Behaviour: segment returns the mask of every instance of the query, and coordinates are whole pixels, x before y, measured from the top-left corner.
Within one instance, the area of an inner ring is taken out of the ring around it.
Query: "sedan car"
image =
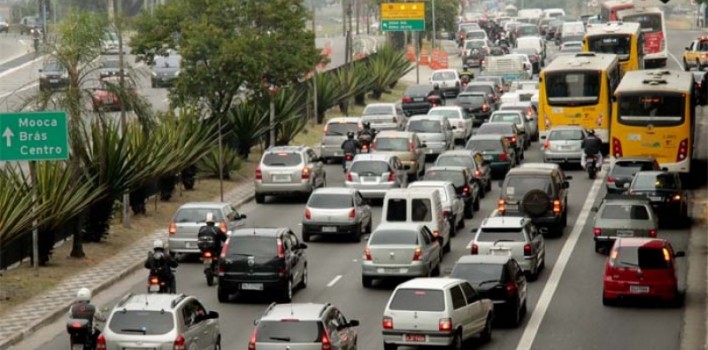
[[[428,169],[425,174],[425,181],[447,181],[452,183],[456,190],[458,196],[464,200],[464,212],[466,220],[472,218],[474,211],[479,211],[480,207],[480,186],[468,168],[460,166],[450,167],[439,167],[435,166]]]
[[[408,175],[416,179],[425,172],[425,154],[424,150],[427,146],[419,138],[416,133],[408,132],[384,131],[377,134],[371,146],[371,152],[376,153],[390,155],[398,157],[403,164],[408,173]]]
[[[168,228],[168,242],[169,250],[171,255],[182,254],[198,254],[201,252],[197,244],[199,229],[206,224],[205,220],[208,213],[212,213],[215,221],[222,231],[228,234],[245,224],[246,214],[241,214],[231,205],[227,203],[211,202],[194,202],[184,204],[177,210]]]
[[[265,151],[255,172],[255,201],[260,204],[265,202],[266,196],[291,195],[309,195],[317,188],[326,186],[326,172],[320,158],[311,148],[304,146],[278,146],[272,147]]]
[[[526,101],[522,102],[515,102],[503,103],[499,108],[500,111],[515,110],[521,112],[526,119],[527,125],[530,131],[530,141],[538,141],[539,139],[538,116],[536,110],[530,101]]]
[[[309,242],[312,235],[348,235],[354,242],[359,242],[363,234],[370,233],[372,229],[372,217],[371,210],[366,201],[356,189],[329,187],[315,190],[310,197],[306,205],[302,225],[302,238],[304,242]]]
[[[580,164],[583,152],[582,143],[586,136],[584,129],[579,126],[558,126],[552,128],[545,137],[545,141],[543,145],[543,159],[545,163],[576,164]]]
[[[622,193],[626,191],[625,184],[630,183],[635,174],[640,171],[662,170],[655,157],[620,157],[615,160],[606,180],[607,192],[610,193]]]
[[[688,206],[687,193],[683,188],[679,173],[660,171],[641,171],[636,173],[631,183],[624,186],[628,188],[627,194],[645,196],[650,200],[652,208],[660,217],[668,222],[673,220],[677,225],[682,225],[687,222],[688,214]]]
[[[514,148],[517,162],[519,162],[524,159],[524,145],[523,138],[520,137],[520,132],[515,123],[507,122],[489,122],[480,126],[476,134],[477,135],[501,135],[507,138],[509,141],[510,146]]]
[[[167,87],[175,86],[174,85],[180,73],[182,56],[173,54],[168,56],[160,56],[156,57],[154,63],[152,67],[151,88]]]
[[[460,90],[461,83],[459,75],[457,70],[453,69],[440,69],[432,72],[430,79],[430,83],[433,85],[437,84],[442,91],[445,97],[455,97],[459,94]]]
[[[647,198],[636,196],[610,195],[604,199],[599,208],[593,206],[592,211],[596,213],[593,228],[593,232],[595,244],[595,252],[608,252],[617,237],[656,237],[658,228],[658,220]]]
[[[441,153],[454,147],[453,136],[453,131],[452,127],[446,118],[433,115],[420,115],[410,117],[405,131],[411,132],[415,132],[423,143],[426,144],[425,152],[426,156],[436,157]]]
[[[406,188],[408,181],[407,172],[399,158],[393,155],[373,153],[374,154],[359,154],[355,156],[349,169],[345,177],[345,186],[359,191],[362,197],[367,198],[383,198],[388,190],[394,188]]]
[[[370,289],[375,278],[403,277],[427,277],[439,275],[443,252],[439,239],[435,239],[426,225],[407,223],[381,223],[370,236],[361,261],[362,271],[362,286]]]
[[[494,110],[495,105],[490,97],[489,98],[485,92],[464,92],[459,94],[457,100],[457,105],[467,112],[472,119],[473,126],[481,125],[483,123],[487,122],[491,114]]]
[[[487,161],[484,160],[484,156],[481,152],[474,150],[465,150],[460,149],[456,150],[450,150],[443,153],[437,158],[433,166],[441,166],[445,167],[454,166],[463,166],[468,168],[480,185],[480,198],[484,198],[485,194],[491,190],[491,169]]]
[[[39,87],[40,91],[48,91],[61,89],[69,85],[69,81],[68,72],[64,66],[57,61],[52,60],[47,62],[39,71]]]
[[[523,54],[527,56],[532,65],[532,70],[533,74],[538,74],[544,65],[541,54],[537,50],[533,48],[517,48],[511,50],[511,53],[519,54]]]
[[[433,90],[430,85],[410,85],[403,94],[401,102],[401,107],[403,111],[407,116],[421,114],[426,114],[432,108],[432,104],[427,99]]]
[[[408,188],[424,188],[435,189],[439,192],[441,203],[443,207],[443,213],[450,223],[450,238],[456,235],[456,229],[464,227],[464,203],[461,198],[457,195],[454,185],[448,181],[440,181],[424,180],[422,181],[417,181],[409,185]]]
[[[481,153],[485,162],[491,169],[492,175],[503,176],[512,168],[517,164],[515,151],[506,137],[498,134],[491,134],[487,135],[475,135],[470,138],[465,148],[468,150],[475,150]]]
[[[119,85],[119,77],[114,76],[101,79],[101,87],[93,89],[92,100],[92,104],[94,112],[105,111],[119,111],[123,106]],[[131,84],[132,83],[128,81],[126,84],[126,96],[125,110],[128,111],[132,110],[133,103],[137,98],[137,93],[134,87],[127,84]]]
[[[454,140],[462,140],[463,144],[471,136],[473,127],[472,119],[472,115],[468,113],[462,108],[458,106],[442,106],[432,108],[427,114],[431,116],[441,116],[447,118],[453,129],[452,131]]]
[[[404,112],[402,108],[393,103],[375,103],[371,104],[367,104],[362,114],[361,121],[363,123],[370,123],[371,128],[378,131],[389,130],[399,131],[404,129],[406,122]]]

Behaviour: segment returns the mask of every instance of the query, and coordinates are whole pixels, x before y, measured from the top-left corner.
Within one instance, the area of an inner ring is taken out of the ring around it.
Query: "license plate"
[[[564,150],[568,150],[572,149],[572,146],[560,146],[560,149]]]
[[[322,232],[337,232],[337,228],[335,227],[329,226],[325,226],[323,227],[322,228]]]
[[[620,237],[624,237],[633,236],[634,234],[633,230],[618,230],[617,232],[617,236]]]
[[[490,251],[491,255],[504,256],[509,256],[510,254],[510,250],[508,249],[490,249]]]
[[[257,283],[242,283],[241,286],[241,290],[252,290],[259,291],[263,290],[263,284]]]
[[[57,79],[50,79],[49,82],[52,83],[57,83],[60,81]]]
[[[376,182],[378,179],[378,177],[366,176],[364,177],[362,177],[362,182]]]
[[[486,160],[492,160],[493,158],[494,157],[490,155],[487,155],[483,156],[483,159]]]
[[[414,98],[413,101],[417,102],[421,102],[424,101],[424,98]]]
[[[400,268],[398,272],[401,273],[408,273],[408,268]]]
[[[82,344],[72,344],[71,350],[84,350],[84,345]]]
[[[197,246],[197,244],[195,243],[186,242],[185,245],[186,248],[196,248]]]
[[[273,182],[290,182],[290,175],[273,175],[272,178]]]
[[[158,285],[152,284],[154,285],[150,285],[148,290],[150,291],[148,292],[159,292],[160,288],[160,286]]]
[[[650,201],[662,201],[662,197],[656,196],[651,196],[649,197]]]
[[[630,288],[630,292],[635,293],[648,293],[650,288],[647,286],[631,285]]]
[[[426,342],[426,337],[425,335],[409,334],[405,334],[404,337],[404,341],[409,342]]]

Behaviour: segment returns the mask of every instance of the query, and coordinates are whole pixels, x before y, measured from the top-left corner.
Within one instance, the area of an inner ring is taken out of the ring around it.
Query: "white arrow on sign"
[[[14,137],[14,134],[9,127],[7,127],[2,135],[2,137],[6,138],[6,145],[7,147],[11,147],[12,141],[12,137]]]

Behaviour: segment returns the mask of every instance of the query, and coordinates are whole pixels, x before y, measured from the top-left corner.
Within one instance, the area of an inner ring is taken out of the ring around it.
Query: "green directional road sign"
[[[381,20],[381,30],[385,32],[394,31],[425,31],[425,19],[408,19],[406,20]]]
[[[19,112],[17,113],[0,113],[0,152],[0,161],[60,160],[68,159],[68,132],[67,117],[65,112]]]

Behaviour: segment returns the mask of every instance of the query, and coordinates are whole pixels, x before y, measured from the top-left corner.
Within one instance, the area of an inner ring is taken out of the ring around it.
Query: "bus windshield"
[[[643,32],[658,32],[663,30],[662,25],[662,21],[661,14],[657,13],[642,13],[644,14],[629,15],[623,16],[623,22],[630,22],[639,23],[641,28]]]
[[[600,95],[601,79],[601,73],[596,71],[570,71],[566,72],[558,72],[548,73],[545,79],[547,100],[549,105],[556,106],[567,106],[592,105],[597,103]]]
[[[646,126],[651,125],[655,127],[677,126],[683,124],[684,120],[685,103],[685,99],[681,94],[675,93],[656,93],[643,92],[632,94],[623,94],[618,97],[618,115],[620,123],[629,126]]]
[[[629,59],[631,47],[631,35],[599,35],[587,38],[588,42],[589,51],[598,53],[617,54],[620,61],[626,61]]]

